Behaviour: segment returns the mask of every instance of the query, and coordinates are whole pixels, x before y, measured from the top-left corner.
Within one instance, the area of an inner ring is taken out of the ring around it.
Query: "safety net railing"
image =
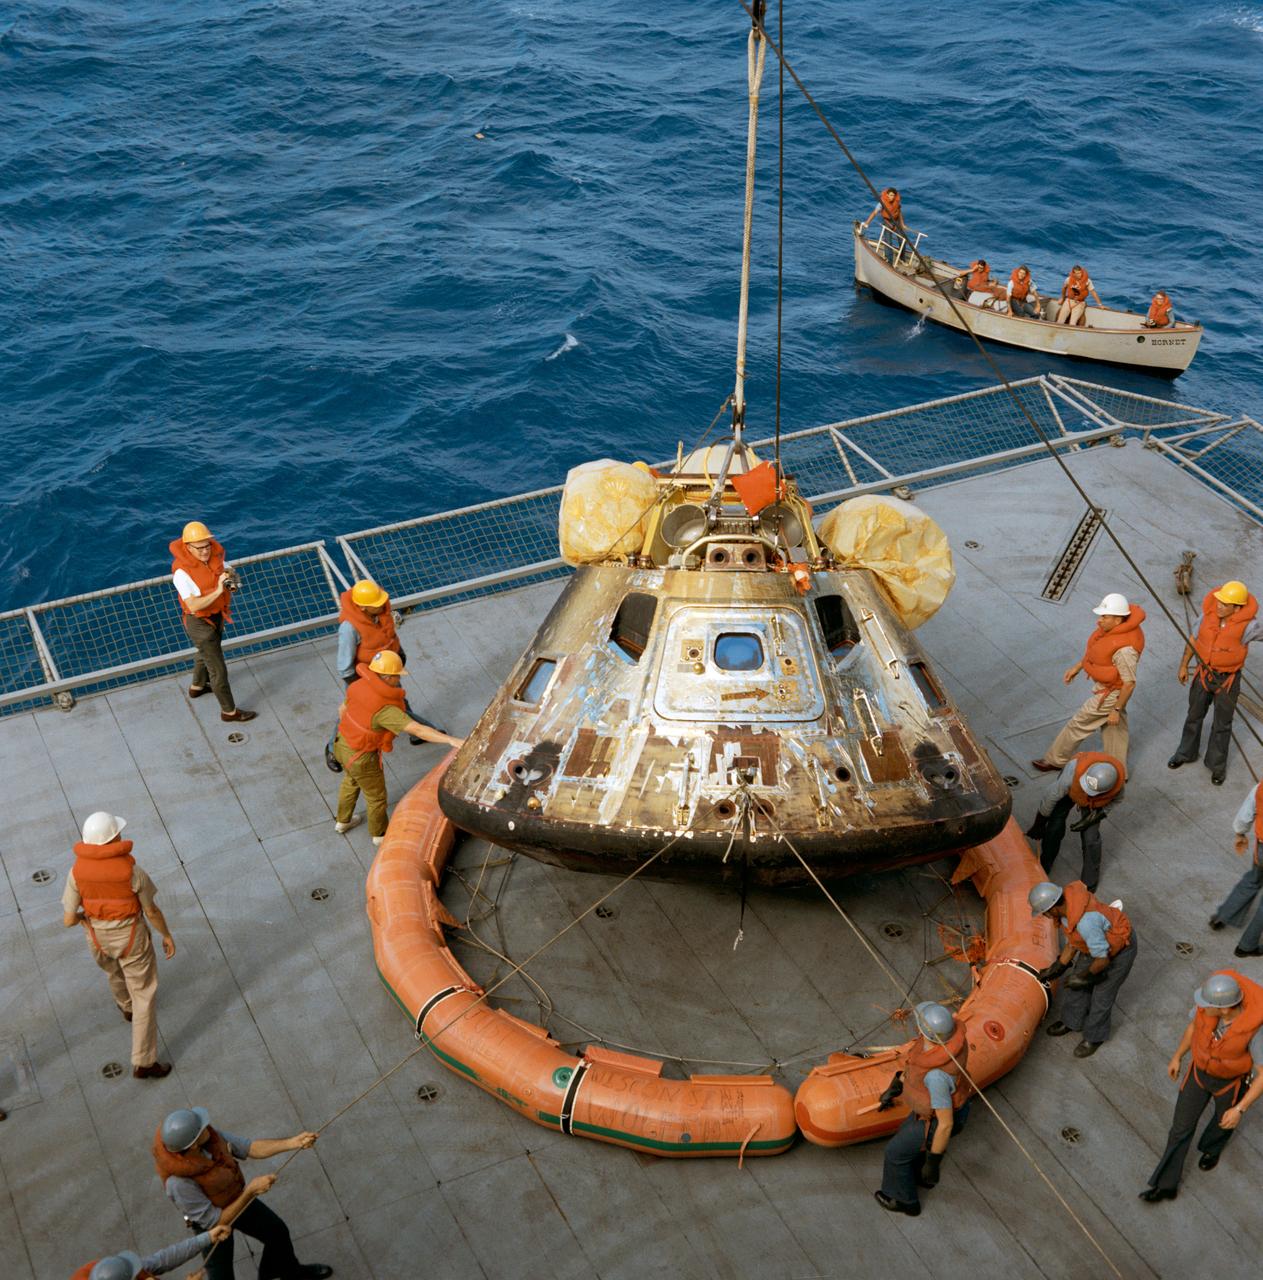
[[[1137,437],[1251,516],[1263,522],[1263,430],[1257,421],[1063,376],[1043,375],[1011,384],[1021,407],[999,386],[781,435],[782,463],[820,514],[852,495],[880,492],[899,493],[1045,458],[1048,447],[1073,452],[1113,437]],[[402,612],[434,608],[564,576],[569,571],[556,552],[561,486],[557,486],[343,535],[336,540],[347,564],[340,569],[320,541],[235,561],[242,578],[225,649],[239,656],[328,634],[336,626],[337,596],[352,579],[369,576],[383,585]],[[0,614],[0,714],[74,697],[175,670],[191,657],[169,575]],[[771,440],[751,441],[765,456]]]

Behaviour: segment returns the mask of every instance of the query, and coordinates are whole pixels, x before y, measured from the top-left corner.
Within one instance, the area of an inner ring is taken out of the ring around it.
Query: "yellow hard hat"
[[[205,524],[200,521],[191,521],[184,526],[182,537],[182,541],[187,544],[210,540],[214,537]]]
[[[387,593],[377,584],[371,580],[365,579],[357,582],[352,586],[351,597],[355,604],[363,608],[378,608],[384,605],[388,599]]]
[[[399,655],[391,650],[382,650],[373,657],[369,665],[371,671],[384,675],[400,676],[407,674]]]
[[[1215,599],[1226,604],[1239,606],[1247,603],[1249,594],[1245,584],[1239,581],[1233,580],[1225,583],[1213,594]]]

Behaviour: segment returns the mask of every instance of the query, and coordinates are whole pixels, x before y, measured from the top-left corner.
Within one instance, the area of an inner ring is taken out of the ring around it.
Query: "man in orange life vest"
[[[1049,874],[1058,855],[1071,809],[1077,809],[1078,816],[1070,829],[1079,832],[1082,852],[1082,881],[1090,892],[1094,892],[1099,881],[1102,850],[1100,824],[1122,795],[1126,775],[1121,762],[1106,753],[1082,752],[1073,756],[1042,800],[1027,835],[1041,840],[1041,867]]]
[[[194,699],[203,695],[209,686],[220,706],[222,721],[245,722],[254,719],[258,713],[236,708],[222,651],[223,628],[230,619],[231,594],[236,584],[235,573],[225,565],[224,550],[202,522],[192,521],[185,525],[181,537],[171,542],[173,584],[179,597],[184,628],[197,653],[188,694]]]
[[[1078,880],[1061,887],[1046,881],[1035,886],[1028,896],[1033,917],[1048,913],[1059,925],[1067,940],[1057,959],[1036,976],[1047,984],[1073,968],[1062,992],[1060,1018],[1045,1029],[1047,1034],[1054,1037],[1082,1031],[1082,1040],[1074,1051],[1076,1057],[1089,1057],[1109,1038],[1112,1009],[1120,988],[1134,963],[1138,944],[1130,922],[1120,906],[1103,904]]]
[[[1125,765],[1129,740],[1126,709],[1135,687],[1137,666],[1145,641],[1141,625],[1146,615],[1141,606],[1131,605],[1120,593],[1107,594],[1093,611],[1097,618],[1097,625],[1087,642],[1083,658],[1065,672],[1063,679],[1069,685],[1081,670],[1094,682],[1093,692],[1060,732],[1041,758],[1032,761],[1033,768],[1043,771],[1054,771],[1062,769],[1083,740],[1099,728],[1104,751]]]
[[[972,1087],[967,1077],[968,1050],[964,1027],[946,1007],[929,1001],[916,1005],[915,1018],[921,1037],[908,1056],[906,1071],[897,1073],[881,1096],[878,1110],[890,1109],[901,1096],[911,1111],[889,1142],[884,1153],[882,1188],[873,1194],[883,1209],[916,1217],[921,1211],[917,1187],[932,1188],[939,1182],[941,1163],[952,1135],[962,1128],[967,1118]]]
[[[966,287],[969,295],[979,292],[988,293],[994,298],[1006,296],[1006,289],[994,283],[989,265],[985,259],[979,258],[971,263],[970,269],[966,282]]]
[[[1211,930],[1221,930],[1226,924],[1239,925],[1243,923],[1253,901],[1263,887],[1263,783],[1252,785],[1234,819],[1234,850],[1238,856],[1245,856],[1248,846],[1253,845],[1251,864],[1225,899],[1215,910],[1209,922]],[[1234,951],[1234,956],[1243,957],[1263,955],[1263,901],[1244,930]]]
[[[388,650],[377,653],[369,664],[357,664],[357,679],[348,686],[334,743],[334,755],[345,771],[339,792],[335,830],[342,834],[358,824],[354,812],[361,790],[366,800],[369,830],[375,844],[380,844],[387,828],[387,792],[381,756],[392,749],[394,736],[405,732],[427,741],[459,746],[462,741],[408,717],[401,677],[407,673],[397,653]]]
[[[1166,1147],[1140,1198],[1151,1203],[1175,1198],[1187,1153],[1199,1120],[1209,1102],[1213,1105],[1213,1116],[1198,1141],[1200,1170],[1213,1170],[1244,1115],[1263,1092],[1263,1037],[1263,987],[1234,971],[1224,969],[1213,973],[1195,993],[1191,1019],[1167,1068],[1170,1079],[1179,1082],[1183,1056],[1191,1051],[1191,1061],[1180,1087]]]
[[[1060,303],[1056,318],[1056,323],[1080,326],[1085,324],[1086,301],[1089,295],[1094,299],[1098,307],[1104,307],[1085,268],[1076,263],[1063,284],[1060,296]]]
[[[1151,328],[1162,328],[1169,327],[1173,320],[1171,302],[1167,294],[1160,290],[1153,297],[1146,319],[1142,323],[1142,327]]]
[[[173,1270],[212,1246],[228,1239],[232,1229],[229,1225],[217,1225],[207,1232],[203,1232],[142,1257],[130,1251],[125,1251],[85,1264],[74,1273],[70,1280],[148,1280]]]
[[[879,251],[889,262],[894,254],[894,246],[899,243],[899,237],[907,237],[909,233],[902,216],[900,192],[892,187],[887,187],[880,192],[879,203],[861,225],[861,229],[866,230],[874,217],[880,214],[886,234],[882,247]]]
[[[152,1143],[153,1162],[166,1194],[183,1214],[190,1227],[205,1232],[224,1222],[263,1245],[258,1264],[259,1280],[323,1280],[334,1273],[326,1264],[299,1264],[286,1222],[256,1199],[275,1184],[276,1174],[261,1175],[246,1182],[238,1161],[245,1158],[264,1159],[281,1153],[311,1148],[317,1142],[318,1134],[307,1131],[282,1140],[249,1140],[211,1127],[209,1113],[201,1106],[170,1112],[159,1126]],[[211,1247],[205,1252],[207,1280],[232,1280],[235,1271],[231,1243]]]
[[[103,811],[90,814],[82,828],[82,841],[74,846],[75,859],[62,896],[64,927],[84,927],[95,962],[108,976],[111,991],[123,1018],[132,1024],[132,1051],[133,1077],[161,1079],[171,1072],[171,1064],[157,1061],[156,995],[158,976],[156,959],[148,927],[141,918],[142,914],[159,930],[166,959],[175,956],[175,945],[164,917],[156,903],[154,883],[131,856],[132,841],[118,839],[126,821]]]
[[[1222,785],[1226,775],[1231,737],[1231,728],[1240,691],[1240,672],[1245,663],[1249,644],[1260,635],[1259,603],[1242,582],[1230,581],[1205,596],[1202,607],[1202,617],[1192,645],[1185,644],[1177,676],[1181,684],[1189,684],[1188,711],[1180,742],[1167,764],[1171,770],[1198,759],[1202,727],[1207,712],[1213,704],[1214,713],[1204,759],[1214,785]],[[1189,663],[1195,652],[1199,664],[1190,684]]]
[[[1043,301],[1031,276],[1029,268],[1024,264],[1017,267],[1012,271],[1009,283],[1005,291],[1008,297],[1010,314],[1017,317],[1043,319]]]

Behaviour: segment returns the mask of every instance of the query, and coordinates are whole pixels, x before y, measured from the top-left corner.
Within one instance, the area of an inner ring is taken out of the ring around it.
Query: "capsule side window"
[[[556,660],[548,658],[537,658],[527,677],[519,687],[514,696],[516,701],[534,705],[540,702],[549,684],[557,665]]]
[[[848,604],[840,594],[819,596],[815,601],[815,606],[828,650],[835,656],[842,657],[861,641],[860,631]]]
[[[623,600],[616,613],[610,630],[609,641],[633,662],[638,662],[647,646],[658,603],[655,597],[642,592],[630,592]]]
[[[932,709],[939,709],[947,706],[947,699],[933,674],[924,662],[917,661],[910,663],[910,669],[915,682],[928,707]]]
[[[747,632],[724,632],[715,638],[713,656],[715,665],[722,670],[743,672],[760,670],[764,663],[764,653],[762,643],[757,635]]]

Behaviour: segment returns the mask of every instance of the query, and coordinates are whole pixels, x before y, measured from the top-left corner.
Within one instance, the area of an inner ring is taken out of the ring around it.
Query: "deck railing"
[[[237,559],[243,587],[233,598],[233,620],[224,649],[237,657],[326,635],[336,627],[338,594],[355,578],[372,577],[386,588],[402,611],[426,609],[564,575],[568,571],[556,552],[561,485],[341,536],[336,540],[346,566],[338,565],[322,541]],[[855,494],[916,490],[956,477],[1001,469],[1046,457],[1047,449],[1003,387],[995,387],[781,435],[782,462],[820,514]],[[172,672],[192,660],[169,575],[0,613],[0,715],[55,702],[68,709],[77,697]],[[1023,406],[1057,450],[1075,451],[1113,437],[1135,437],[1211,487],[1251,517],[1263,523],[1263,428],[1254,420],[1056,375],[1043,375],[1013,384]]]

